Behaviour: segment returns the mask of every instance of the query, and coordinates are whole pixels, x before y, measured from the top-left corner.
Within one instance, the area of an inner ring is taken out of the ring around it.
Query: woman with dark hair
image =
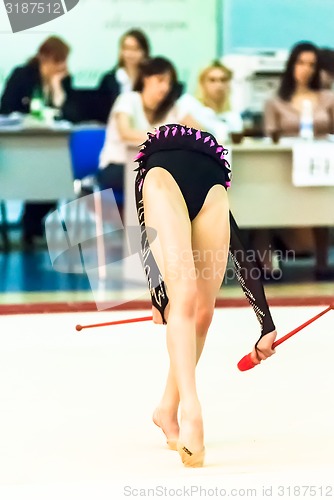
[[[152,130],[163,123],[183,121],[190,125],[198,126],[197,122],[189,115],[183,115],[182,107],[178,105],[177,100],[178,94],[176,70],[170,61],[162,57],[155,57],[142,63],[139,76],[134,86],[134,91],[122,94],[117,98],[111,111],[107,127],[105,144],[100,156],[100,169],[98,175],[98,181],[102,189],[112,188],[118,191],[123,190],[123,170],[126,160],[126,143],[137,145],[145,140],[147,130]]]
[[[117,65],[110,71],[103,76],[99,88],[100,91],[111,95],[111,105],[113,103],[119,94],[133,90],[133,87],[139,75],[139,67],[141,63],[149,58],[150,54],[150,48],[148,39],[144,33],[138,29],[133,29],[123,34],[120,40],[119,55]]]
[[[306,104],[312,111],[314,132],[314,136],[323,136],[334,132],[334,93],[329,90],[323,89],[320,76],[320,66],[319,49],[313,44],[309,42],[300,42],[294,46],[288,59],[278,92],[278,95],[267,102],[265,107],[264,124],[266,135],[270,135],[277,130],[281,136],[299,136],[300,130],[301,114]],[[328,228],[321,227],[312,229],[315,243],[316,266],[315,273],[316,279],[321,280],[333,279],[334,274],[328,266],[328,253],[329,233]],[[264,233],[259,233],[254,245],[263,247],[269,245],[268,234],[264,240]],[[303,229],[294,229],[294,235],[305,238],[307,230]],[[287,236],[285,230],[281,236]]]
[[[300,129],[300,119],[305,100],[311,103],[313,111],[314,133],[317,136],[325,135],[334,131],[334,93],[330,91],[322,89],[320,74],[319,52],[317,47],[313,44],[309,42],[301,42],[294,46],[287,62],[286,68],[283,74],[277,96],[269,100],[266,104],[264,122],[266,135],[270,135],[273,131],[278,131],[284,136],[298,136]]]
[[[33,98],[37,97],[44,102],[45,106],[57,108],[62,111],[65,107],[67,98],[71,87],[71,80],[68,74],[67,61],[70,50],[69,46],[62,40],[55,35],[45,40],[39,48],[37,54],[23,66],[15,68],[6,83],[1,100],[0,113],[9,114],[13,112],[28,113],[32,110]],[[56,205],[52,203],[26,203],[24,209],[22,220],[23,236],[23,243],[27,249],[33,247],[35,237],[43,236],[42,218]]]

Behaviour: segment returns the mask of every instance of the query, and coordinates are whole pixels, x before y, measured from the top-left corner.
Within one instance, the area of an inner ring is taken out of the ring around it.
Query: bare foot
[[[203,439],[204,441],[203,422],[201,412],[182,412],[180,435],[177,448],[182,460],[183,464],[188,467],[199,467],[203,466],[205,449],[204,448]]]
[[[153,421],[164,433],[167,439],[167,444],[171,450],[176,450],[177,442],[179,435],[179,427],[177,419],[177,415],[170,413],[170,412],[159,407],[157,407],[154,412],[152,417]]]

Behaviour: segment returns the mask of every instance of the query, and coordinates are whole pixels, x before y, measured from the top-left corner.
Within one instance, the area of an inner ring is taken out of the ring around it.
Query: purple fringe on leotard
[[[178,124],[164,125],[156,129],[154,133],[148,132],[148,139],[141,145],[141,149],[134,159],[134,161],[139,163],[139,167],[135,169],[138,173],[137,178],[137,187],[141,191],[146,171],[146,161],[149,156],[157,151],[174,149],[183,149],[200,152],[208,155],[219,163],[224,170],[226,181],[225,185],[228,189],[231,185],[231,171],[230,166],[225,157],[228,152],[222,145],[219,145],[214,136],[207,132]]]

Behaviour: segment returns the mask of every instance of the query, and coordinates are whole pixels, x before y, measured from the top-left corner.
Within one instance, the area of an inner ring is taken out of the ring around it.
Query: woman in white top
[[[176,71],[171,62],[159,56],[146,61],[142,66],[141,73],[133,91],[120,95],[116,100],[110,115],[107,127],[105,144],[100,156],[100,170],[98,176],[98,181],[102,189],[112,188],[118,191],[123,189],[123,169],[126,162],[126,144],[140,145],[147,139],[147,132],[167,123],[185,123],[196,128],[200,128],[199,123],[193,119],[184,107],[177,102],[178,92]]]
[[[218,61],[215,61],[200,72],[198,80],[198,87],[197,98],[187,94],[180,98],[180,102],[184,108],[188,109],[195,118],[204,126],[206,130],[215,135],[218,141],[225,142],[230,132],[242,132],[243,128],[243,122],[240,114],[232,111],[230,104],[230,84],[233,74],[229,69]]]

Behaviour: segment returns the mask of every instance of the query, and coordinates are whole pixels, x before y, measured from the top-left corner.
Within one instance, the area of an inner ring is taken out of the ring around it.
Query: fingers
[[[272,347],[277,335],[277,331],[273,331],[263,336],[257,344],[256,346],[257,352],[258,357],[262,360],[266,359],[277,352]]]
[[[251,358],[254,364],[259,364],[260,362],[265,360],[276,352],[274,348],[273,350],[271,345],[267,346],[265,346],[261,345],[259,348],[259,344],[255,347],[254,347],[252,352],[251,353]]]
[[[271,348],[261,348],[261,350],[258,346],[256,349],[258,358],[262,360],[264,360],[266,359],[275,353],[276,351]]]
[[[255,365],[260,364],[261,360],[262,359],[259,359],[257,355],[257,351],[255,347],[254,348],[253,350],[250,354],[251,359],[254,364]]]
[[[272,346],[276,338],[277,334],[276,330],[264,335],[257,343],[250,354],[250,357],[254,365],[260,364],[262,360],[263,361],[274,354],[275,354],[276,350],[272,348]]]

